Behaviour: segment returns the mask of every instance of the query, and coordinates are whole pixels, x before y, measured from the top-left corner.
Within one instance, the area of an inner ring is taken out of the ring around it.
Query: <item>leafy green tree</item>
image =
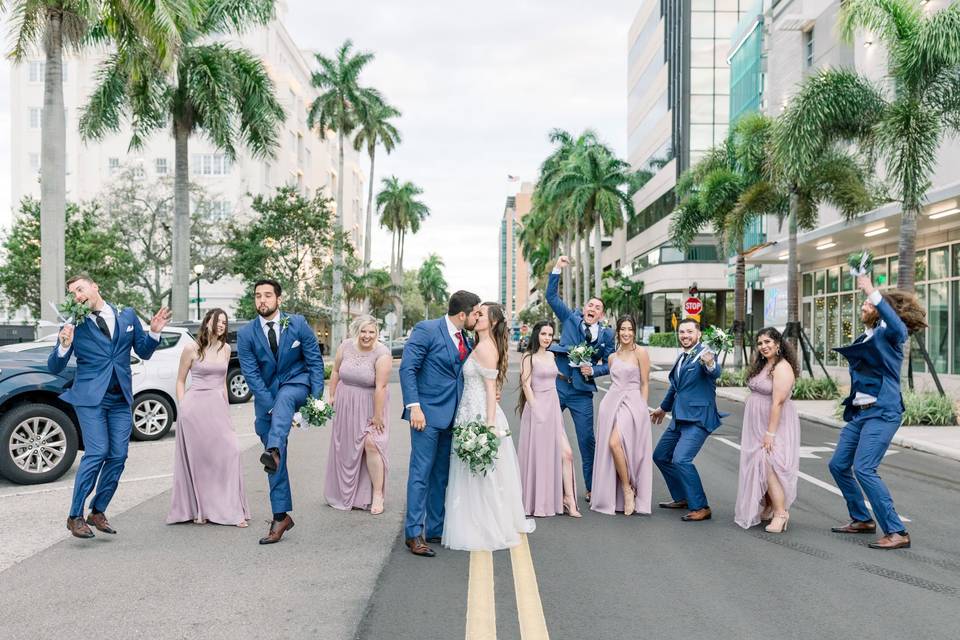
[[[425,304],[424,320],[428,318],[431,312],[431,305],[442,307],[446,304],[449,295],[447,289],[447,282],[443,274],[444,261],[437,254],[432,253],[423,262],[418,272],[418,287]]]
[[[401,183],[395,175],[382,180],[383,189],[377,194],[377,206],[380,216],[380,225],[392,232],[391,259],[391,272],[397,285],[406,288],[403,264],[406,233],[416,234],[422,222],[430,213],[429,207],[417,198],[424,192],[411,181]],[[403,300],[398,311],[400,322],[399,330],[402,334],[404,326],[412,326],[406,323],[407,314],[403,311]]]
[[[543,301],[538,303],[524,307],[518,314],[518,318],[521,323],[532,325],[542,320],[548,320],[556,324],[556,319],[550,307]]]
[[[643,310],[643,294],[644,286],[642,281],[634,280],[626,276],[618,269],[607,275],[604,280],[604,288],[601,295],[608,322],[614,323],[617,317],[624,314],[630,314],[639,323]]]
[[[135,280],[136,267],[133,253],[125,242],[118,223],[105,221],[102,212],[96,204],[78,205],[68,202],[66,210],[66,268],[70,274],[88,273],[98,284],[106,300],[114,304],[143,308],[145,300],[141,293],[129,285]],[[41,294],[41,205],[36,199],[26,198],[21,202],[19,214],[0,244],[0,288],[7,312],[11,313],[26,306],[33,318],[41,318],[41,308],[57,300],[43,300]]]
[[[261,277],[271,277],[280,282],[283,289],[283,308],[287,311],[303,315],[312,322],[332,315],[332,309],[321,301],[329,300],[323,280],[323,269],[329,262],[334,246],[340,239],[334,228],[330,200],[319,194],[309,199],[299,194],[295,188],[287,186],[278,188],[273,196],[257,195],[253,200],[252,207],[254,214],[249,222],[230,224],[228,245],[233,254],[232,271],[243,280],[246,290],[238,305],[237,316],[243,318],[252,318],[256,316],[252,295],[252,284]]]
[[[412,269],[403,272],[402,279],[401,298],[400,302],[396,307],[396,314],[402,318],[398,323],[398,335],[403,335],[402,327],[412,328],[418,322],[422,320],[426,311],[426,305],[419,290],[419,270]]]
[[[108,133],[119,131],[124,113],[129,114],[132,127],[131,148],[140,148],[153,131],[169,126],[174,140],[175,159],[174,178],[173,264],[172,309],[174,318],[186,318],[192,269],[190,239],[189,142],[193,135],[201,133],[223,152],[231,163],[236,158],[238,145],[243,144],[255,158],[272,157],[278,144],[278,129],[286,116],[275,95],[274,85],[262,61],[248,50],[209,40],[213,36],[227,34],[240,35],[248,29],[267,24],[274,17],[274,0],[196,0],[196,21],[173,20],[182,40],[174,67],[168,72],[157,65],[158,54],[148,47],[115,52],[106,59],[99,71],[98,82],[79,120],[83,139],[99,139]]]

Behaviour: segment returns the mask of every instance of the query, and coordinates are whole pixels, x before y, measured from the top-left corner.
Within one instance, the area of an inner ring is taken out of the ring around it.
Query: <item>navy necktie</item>
[[[277,337],[274,325],[275,325],[275,322],[271,321],[266,323],[269,329],[268,334],[268,339],[270,348],[274,356],[276,357],[278,352],[278,344]]]

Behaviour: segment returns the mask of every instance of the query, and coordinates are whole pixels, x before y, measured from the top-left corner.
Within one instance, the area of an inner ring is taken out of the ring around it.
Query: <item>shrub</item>
[[[746,386],[746,369],[741,369],[737,370],[733,369],[724,369],[715,383],[717,387],[742,387]]]
[[[802,377],[796,380],[792,396],[793,400],[834,400],[840,398],[840,393],[839,388],[836,383],[832,378],[808,378]]]
[[[941,396],[935,392],[922,392],[904,391],[903,398],[905,409],[901,424],[915,426],[953,426],[957,424],[957,418],[952,399],[948,396]]]
[[[331,376],[332,372],[332,364],[325,364],[324,367],[324,378],[325,380],[329,380]]]
[[[650,335],[648,344],[652,347],[670,347],[674,348],[679,347],[676,334],[672,332],[662,332],[660,333],[654,333]]]

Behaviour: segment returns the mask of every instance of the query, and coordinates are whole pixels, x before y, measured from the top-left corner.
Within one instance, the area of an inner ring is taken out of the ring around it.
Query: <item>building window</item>
[[[145,171],[142,163],[137,163],[133,168],[132,172],[134,178],[139,180],[145,178]]]
[[[108,159],[108,169],[110,174],[116,173],[119,169],[120,165],[119,158],[112,157]]]
[[[224,154],[193,154],[192,171],[193,175],[214,176],[225,176],[230,174],[231,168],[231,163],[229,158]]]
[[[29,129],[41,129],[42,110],[41,108],[33,107],[29,107]]]
[[[40,155],[37,153],[29,153],[29,162],[30,170],[35,172],[40,170]]]
[[[814,28],[812,27],[808,30],[803,32],[803,48],[805,68],[809,69],[813,67],[814,59]]]
[[[210,203],[210,210],[213,215],[218,218],[227,218],[232,212],[232,206],[229,201],[221,200],[216,200]]]
[[[155,158],[155,173],[158,175],[168,175],[168,163],[166,158]]]
[[[44,81],[45,63],[41,61],[32,61],[28,63],[28,81],[34,83]]]

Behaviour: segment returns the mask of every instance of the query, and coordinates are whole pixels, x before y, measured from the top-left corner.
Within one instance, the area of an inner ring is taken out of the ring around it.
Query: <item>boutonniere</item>
[[[282,331],[287,329],[290,323],[290,317],[288,316],[283,316],[279,321],[279,325]]]

